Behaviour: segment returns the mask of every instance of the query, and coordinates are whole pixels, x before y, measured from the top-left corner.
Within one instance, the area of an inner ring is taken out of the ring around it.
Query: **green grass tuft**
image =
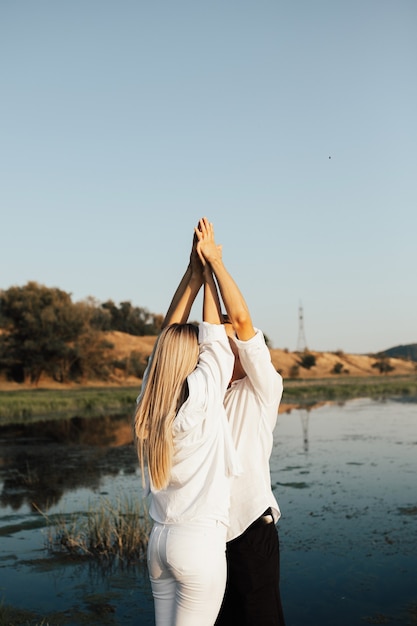
[[[74,513],[68,516],[60,515],[49,518],[45,515],[49,530],[47,540],[48,550],[52,553],[64,553],[74,556],[86,556],[102,561],[117,561],[125,563],[130,563],[140,561],[146,558],[147,543],[151,526],[151,521],[146,509],[141,500],[133,501],[127,498],[114,503],[107,499],[103,500],[99,507],[86,513]]]

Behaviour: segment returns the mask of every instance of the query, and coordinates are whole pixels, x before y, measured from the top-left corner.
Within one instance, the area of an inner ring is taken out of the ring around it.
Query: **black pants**
[[[241,536],[227,543],[227,554],[228,574],[225,595],[219,615],[214,626],[285,626],[279,587],[280,571],[279,539],[277,529],[274,523],[265,524],[261,518],[249,527]]]

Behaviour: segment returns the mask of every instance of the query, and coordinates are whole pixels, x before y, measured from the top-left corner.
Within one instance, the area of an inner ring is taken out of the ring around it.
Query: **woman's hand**
[[[204,267],[206,263],[211,263],[217,259],[221,259],[222,255],[222,247],[217,245],[215,241],[213,224],[205,217],[200,219],[198,227],[195,228],[195,233],[198,241],[197,246],[197,252]]]
[[[190,255],[189,268],[190,266],[192,276],[200,279],[202,283],[203,277],[203,265],[197,250],[198,240],[196,233],[194,231],[192,247]]]

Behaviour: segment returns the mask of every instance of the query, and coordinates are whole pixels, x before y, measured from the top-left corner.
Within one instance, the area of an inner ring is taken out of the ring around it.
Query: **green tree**
[[[76,339],[82,327],[82,320],[72,305],[71,298],[69,294],[57,288],[48,288],[35,282],[30,282],[22,287],[12,287],[0,294],[0,305],[4,328],[4,332],[2,336],[2,350],[3,364],[14,373],[18,379],[31,381],[36,383],[44,372],[50,372],[57,360],[69,358],[70,348],[70,343]]]
[[[15,286],[0,292],[0,367],[10,378],[19,382],[29,381],[36,384],[44,373],[61,383],[70,379],[107,378],[113,361],[111,350],[113,346],[103,338],[102,331],[116,330],[135,335],[157,335],[161,329],[163,316],[149,313],[146,308],[136,307],[126,300],[118,306],[111,300],[101,304],[91,297],[80,303],[73,303],[70,294],[57,288],[51,288],[29,281],[24,287]],[[143,365],[140,359],[134,358],[131,365],[135,371],[142,371]]]
[[[9,376],[20,382],[29,381],[36,384],[43,374],[51,375],[56,380],[62,382],[73,376],[83,376],[92,369],[96,370],[108,346],[104,345],[97,331],[91,327],[94,307],[87,303],[73,303],[69,294],[57,288],[49,288],[34,282],[28,282],[24,287],[12,287],[0,293],[0,307],[3,330],[0,340],[0,366],[8,372]]]
[[[146,308],[133,306],[130,301],[122,301],[118,307],[111,299],[102,304],[100,308],[96,310],[92,322],[95,327],[101,330],[115,330],[138,336],[159,334],[164,316],[150,313]]]

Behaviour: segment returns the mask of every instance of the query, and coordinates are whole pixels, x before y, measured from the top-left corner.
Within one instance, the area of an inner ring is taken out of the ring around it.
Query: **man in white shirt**
[[[241,475],[233,479],[231,493],[230,522],[227,547],[228,574],[225,597],[215,626],[285,626],[280,594],[280,566],[278,533],[275,525],[280,516],[280,510],[271,488],[269,461],[273,444],[273,432],[276,422],[283,389],[282,377],[273,367],[269,351],[261,331],[254,328],[246,302],[239,290],[232,293],[228,286],[231,279],[222,261],[221,248],[213,243],[211,250],[205,250],[205,256],[217,281],[229,318],[226,328],[235,357],[235,363],[231,382],[224,401],[233,439],[243,471]]]
[[[272,365],[269,351],[261,331],[252,327],[249,313],[246,322],[241,317],[237,337],[231,324],[226,324],[235,358],[235,366],[231,383],[226,393],[224,403],[243,474],[233,479],[231,492],[230,523],[227,538],[227,551],[228,573],[226,592],[216,626],[231,626],[236,623],[253,626],[285,626],[280,594],[280,562],[278,533],[275,525],[280,516],[280,510],[271,488],[269,461],[273,444],[273,435],[283,388],[281,377]]]
[[[279,588],[280,576],[279,541],[276,523],[280,516],[280,510],[271,488],[269,461],[273,443],[273,434],[283,389],[282,378],[272,365],[269,351],[261,331],[254,328],[246,302],[236,285],[223,264],[221,247],[214,244],[214,232],[211,246],[206,245],[204,254],[216,278],[222,299],[229,316],[226,328],[235,357],[235,364],[231,382],[224,401],[233,439],[243,471],[242,475],[233,479],[231,494],[230,521],[227,546],[228,578],[223,604],[215,626],[285,626]],[[181,299],[187,301],[186,312],[187,316],[200,287],[199,279],[192,281],[189,270],[181,282],[170,309],[168,317],[175,317],[181,308],[178,304]],[[206,227],[212,229],[212,225],[206,219]]]

